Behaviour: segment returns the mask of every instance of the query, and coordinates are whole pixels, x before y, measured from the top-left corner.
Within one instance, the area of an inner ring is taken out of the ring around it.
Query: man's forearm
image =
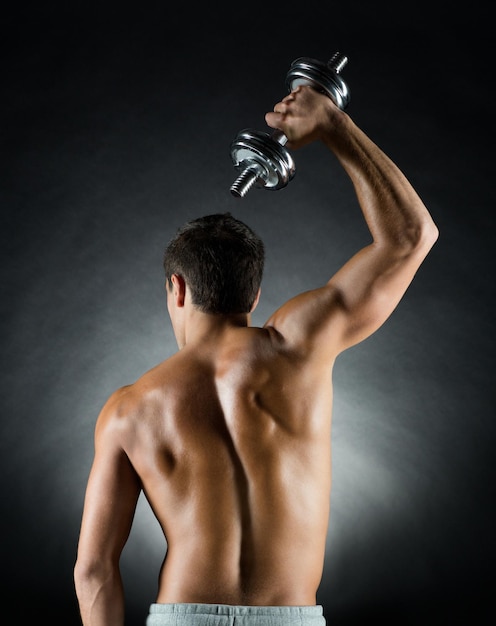
[[[416,246],[426,229],[436,229],[430,215],[419,196],[405,176],[396,165],[344,112],[341,121],[341,132],[323,136],[323,141],[334,153],[350,177],[355,188],[358,200],[370,231],[375,242],[401,247]]]

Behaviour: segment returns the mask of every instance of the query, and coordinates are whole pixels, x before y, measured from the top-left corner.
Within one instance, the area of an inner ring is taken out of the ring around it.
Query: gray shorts
[[[182,603],[175,604],[151,604],[145,626],[325,626],[325,619],[323,615],[323,609],[322,605],[310,606],[246,606]]]

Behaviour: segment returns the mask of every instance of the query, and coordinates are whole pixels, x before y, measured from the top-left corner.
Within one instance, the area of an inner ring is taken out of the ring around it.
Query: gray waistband
[[[323,608],[321,605],[301,606],[248,606],[216,604],[188,603],[162,604],[155,603],[150,605],[149,614],[217,615],[238,616],[262,615],[286,617],[290,618],[299,616],[304,617],[323,616]]]

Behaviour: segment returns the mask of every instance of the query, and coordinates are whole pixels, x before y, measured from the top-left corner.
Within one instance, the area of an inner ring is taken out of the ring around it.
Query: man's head
[[[247,313],[251,311],[258,295],[262,278],[264,265],[264,245],[261,239],[245,224],[228,213],[203,216],[188,222],[178,230],[174,238],[169,242],[164,255],[164,268],[168,289],[172,287],[171,278],[173,274],[181,276],[190,290],[192,302],[200,311],[207,313],[230,314]]]

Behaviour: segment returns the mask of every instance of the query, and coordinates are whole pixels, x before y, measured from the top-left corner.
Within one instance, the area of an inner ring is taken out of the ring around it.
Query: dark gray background
[[[341,356],[335,368],[334,476],[327,558],[319,599],[332,626],[362,625],[372,618],[385,625],[487,624],[493,612],[495,542],[494,284],[494,121],[491,23],[487,9],[474,2],[455,13],[451,2],[308,2],[302,3],[247,3],[228,6],[154,3],[117,6],[73,2],[65,9],[51,3],[26,4],[3,18],[1,145],[1,446],[3,613],[11,623],[25,623],[36,615],[52,624],[78,625],[72,575],[85,483],[91,462],[93,429],[97,414],[109,395],[176,350],[167,315],[161,263],[164,245],[184,220],[206,213],[230,210],[260,233],[267,243],[267,270],[254,323],[261,324],[274,308],[296,292],[321,284],[368,239],[350,183],[331,155],[317,144],[295,153],[296,178],[282,191],[253,190],[241,201],[228,194],[235,176],[228,145],[241,128],[265,129],[264,114],[285,95],[284,79],[291,60],[303,55],[325,60],[338,49],[350,57],[343,75],[351,90],[350,116],[400,165],[424,199],[440,229],[440,238],[393,316],[373,337]],[[164,543],[146,507],[140,502],[132,535],[123,557],[129,626],[142,625],[154,593]]]

